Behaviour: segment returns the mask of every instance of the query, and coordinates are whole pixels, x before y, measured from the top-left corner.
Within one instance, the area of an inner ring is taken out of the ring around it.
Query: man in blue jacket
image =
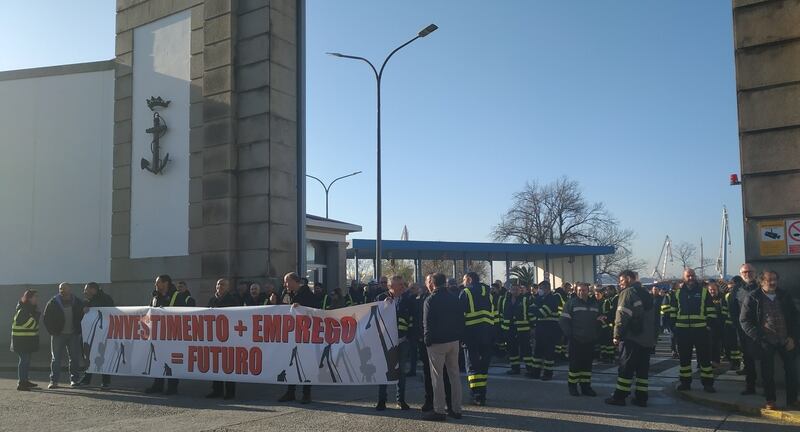
[[[81,355],[81,322],[83,315],[83,303],[72,294],[71,286],[67,283],[61,283],[58,288],[59,293],[46,304],[43,315],[43,321],[47,330],[51,335],[51,369],[49,389],[54,389],[58,387],[63,356],[66,350],[68,359],[71,387],[78,387],[80,383],[80,374],[79,370]]]

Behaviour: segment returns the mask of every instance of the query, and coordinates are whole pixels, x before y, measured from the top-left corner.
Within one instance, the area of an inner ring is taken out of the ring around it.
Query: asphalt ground
[[[388,411],[378,412],[374,410],[377,389],[373,387],[314,387],[312,404],[302,405],[296,402],[284,404],[276,402],[285,389],[280,385],[238,384],[236,401],[207,400],[203,396],[210,391],[210,382],[183,381],[176,396],[146,395],[141,391],[151,383],[138,377],[113,377],[110,391],[97,388],[99,377],[95,377],[95,386],[17,392],[15,373],[5,368],[0,374],[0,431],[270,431],[318,430],[333,431],[460,431],[464,430],[575,431],[746,431],[772,432],[797,431],[798,427],[761,418],[744,416],[692,403],[676,396],[671,385],[677,377],[677,361],[670,358],[663,341],[652,361],[654,371],[650,379],[650,405],[646,409],[634,406],[614,407],[603,404],[603,399],[612,392],[616,378],[615,365],[596,363],[593,379],[599,397],[571,397],[567,392],[565,365],[558,365],[554,380],[548,382],[506,375],[507,366],[500,362],[493,365],[490,374],[487,407],[465,405],[463,419],[431,424],[422,420],[421,406],[424,392],[421,374],[408,380],[406,395],[412,411],[401,411],[390,405]],[[32,380],[45,387],[48,379],[47,371],[32,371]],[[464,400],[469,400],[465,387]]]

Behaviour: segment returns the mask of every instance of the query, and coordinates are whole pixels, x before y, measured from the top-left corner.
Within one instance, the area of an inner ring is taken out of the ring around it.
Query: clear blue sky
[[[633,251],[652,265],[667,233],[677,242],[704,239],[707,256],[717,257],[721,205],[729,206],[733,244],[729,272],[743,259],[740,190],[727,184],[729,174],[739,170],[731,7],[729,1],[510,1],[491,3],[474,0],[404,1],[344,0],[308,1],[308,172],[327,180],[359,169],[365,173],[336,184],[331,194],[331,217],[363,225],[365,239],[375,235],[374,196],[375,100],[374,81],[366,64],[325,56],[327,50],[365,56],[379,63],[390,50],[433,21],[441,29],[399,52],[388,65],[383,84],[384,202],[384,238],[398,238],[405,224],[414,240],[490,241],[489,232],[509,205],[511,194],[530,180],[548,182],[565,174],[580,182],[588,199],[605,203],[623,225],[638,232]],[[114,1],[87,0],[75,2],[14,2],[1,7],[0,70],[113,58]],[[308,182],[308,212],[324,215],[324,196],[318,183]]]

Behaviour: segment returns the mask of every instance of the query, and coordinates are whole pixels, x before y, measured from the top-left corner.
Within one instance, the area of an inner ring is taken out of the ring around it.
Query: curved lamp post
[[[369,65],[374,73],[377,85],[377,205],[377,222],[376,245],[375,279],[380,281],[381,273],[381,178],[381,81],[384,70],[389,59],[398,51],[418,39],[425,37],[439,28],[435,24],[431,24],[419,32],[415,37],[396,48],[386,57],[379,70],[374,64],[365,58],[357,56],[348,55],[336,52],[329,52],[327,54],[337,57],[363,61]]]
[[[332,180],[327,186],[323,181],[316,177],[308,174],[306,176],[316,180],[321,184],[325,191],[325,199],[326,209],[325,218],[328,219],[329,199],[328,201],[329,195],[329,191],[333,184],[339,180],[356,175],[362,173],[362,171],[358,171],[344,176],[342,176]]]

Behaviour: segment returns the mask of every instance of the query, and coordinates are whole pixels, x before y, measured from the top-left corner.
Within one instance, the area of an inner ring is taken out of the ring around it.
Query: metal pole
[[[377,199],[376,208],[377,220],[376,247],[376,280],[380,280],[381,274],[381,264],[382,220],[381,214],[382,210],[381,191],[382,186],[381,181],[381,83],[382,67],[381,72],[377,77]]]
[[[297,83],[296,108],[297,123],[296,128],[296,157],[297,191],[296,220],[297,226],[296,233],[297,251],[296,256],[298,273],[305,277],[306,269],[306,182],[301,180],[306,172],[306,115],[305,102],[306,88],[305,33],[306,19],[305,15],[306,7],[306,0],[298,0],[296,10],[297,17],[296,36],[297,45],[296,52],[296,63],[297,67],[296,76]]]

